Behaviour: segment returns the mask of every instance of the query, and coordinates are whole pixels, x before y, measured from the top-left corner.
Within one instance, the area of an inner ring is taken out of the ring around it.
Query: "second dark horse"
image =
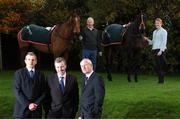
[[[106,60],[105,66],[107,74],[107,77],[109,81],[112,81],[111,68],[113,61],[113,57],[114,59],[115,52],[120,51],[120,49],[124,51],[127,57],[127,74],[128,74],[127,78],[130,83],[131,81],[131,75],[134,74],[134,79],[136,83],[138,80],[137,76],[138,74],[140,60],[141,52],[147,42],[145,40],[143,36],[145,33],[145,17],[143,13],[142,12],[138,15],[137,15],[136,19],[132,22],[125,28],[122,27],[124,26],[117,24],[112,24],[106,27],[104,31],[102,33],[102,40],[104,43],[102,42],[102,46],[104,46],[105,62]],[[123,48],[119,48],[122,47],[123,45]],[[120,30],[119,32],[117,31]]]

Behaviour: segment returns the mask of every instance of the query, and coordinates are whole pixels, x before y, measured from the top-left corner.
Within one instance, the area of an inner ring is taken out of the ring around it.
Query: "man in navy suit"
[[[59,57],[55,59],[54,63],[56,71],[56,73],[51,76],[50,77],[48,80],[49,93],[50,105],[48,116],[48,118],[56,119],[63,118],[75,118],[76,114],[78,110],[79,98],[79,92],[78,85],[77,81],[75,77],[71,75],[66,73],[66,62],[64,58]]]
[[[83,79],[82,94],[80,100],[80,115],[79,119],[96,118],[100,118],[102,113],[102,109],[105,93],[105,88],[104,83],[101,77],[93,71],[93,65],[90,59],[86,59],[85,57],[80,63],[81,68],[83,75]]]
[[[42,116],[42,102],[45,96],[45,90],[46,86],[45,79],[44,75],[42,73],[35,69],[35,65],[37,64],[37,59],[36,55],[32,52],[28,52],[26,56],[25,57],[25,61],[26,67],[24,68],[22,68],[16,71],[14,76],[13,89],[16,100],[15,102],[14,113],[14,117],[19,119],[30,118],[41,118]]]

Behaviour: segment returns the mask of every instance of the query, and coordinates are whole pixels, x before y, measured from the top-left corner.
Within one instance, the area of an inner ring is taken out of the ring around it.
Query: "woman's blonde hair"
[[[163,26],[163,22],[161,18],[156,18],[155,21],[157,21],[161,22],[161,23]]]

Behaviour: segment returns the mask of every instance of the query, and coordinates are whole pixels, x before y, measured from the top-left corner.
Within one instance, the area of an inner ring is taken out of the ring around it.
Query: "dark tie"
[[[88,81],[88,77],[85,77],[85,85],[87,85]]]
[[[33,70],[29,70],[31,71],[29,73],[31,78],[33,78],[34,74]]]
[[[64,92],[64,77],[60,77],[60,87],[63,94]]]

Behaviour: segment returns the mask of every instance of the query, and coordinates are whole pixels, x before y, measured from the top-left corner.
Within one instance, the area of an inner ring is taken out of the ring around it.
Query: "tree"
[[[0,36],[0,70],[1,72],[3,67],[1,66],[3,65],[2,62],[2,54],[1,41],[1,33]]]
[[[42,0],[37,0],[33,1],[29,0],[1,0],[0,3],[0,29],[1,33],[5,33],[8,34],[12,32],[16,32],[25,24],[29,21],[29,16],[38,9],[39,9],[39,6],[42,5]]]
[[[0,0],[0,69],[2,69],[2,60],[1,43],[1,35],[2,33],[9,34],[16,34],[18,30],[20,30],[21,27],[29,21],[31,14],[32,13],[39,9],[43,2],[43,0],[37,0],[33,1],[29,0]]]

